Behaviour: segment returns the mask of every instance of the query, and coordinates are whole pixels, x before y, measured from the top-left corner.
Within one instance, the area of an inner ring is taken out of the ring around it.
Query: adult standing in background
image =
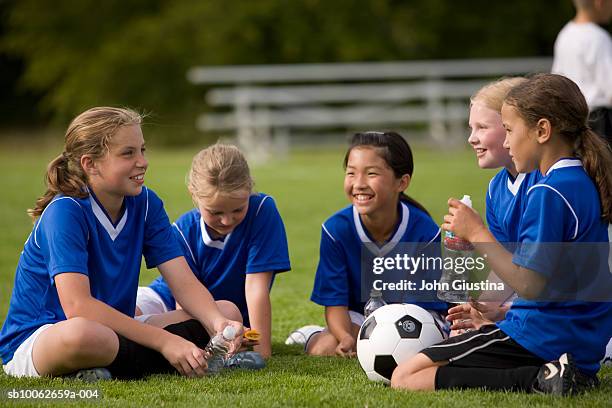
[[[554,57],[552,72],[566,76],[576,83],[584,95],[590,110],[589,124],[594,131],[603,136],[612,146],[612,38],[608,32],[597,24],[608,24],[612,17],[612,0],[573,0],[576,10],[576,17],[567,23],[559,33],[554,46]]]

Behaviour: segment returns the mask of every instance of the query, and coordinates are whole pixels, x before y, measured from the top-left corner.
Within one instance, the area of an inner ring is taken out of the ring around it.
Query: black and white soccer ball
[[[370,380],[377,381],[382,381],[389,384],[394,369],[400,364],[416,354],[423,349],[444,340],[445,336],[442,330],[429,312],[418,306],[410,304],[391,304],[382,307],[373,312],[364,322],[360,329],[357,342],[357,356],[361,366]]]

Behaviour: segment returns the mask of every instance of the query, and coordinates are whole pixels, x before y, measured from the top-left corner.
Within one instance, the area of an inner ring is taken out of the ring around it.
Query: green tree
[[[416,59],[551,55],[553,42],[557,32],[573,13],[570,0],[539,2],[520,0],[510,2],[477,0],[333,0],[210,0],[202,1],[180,0],[169,1],[153,0],[79,0],[22,0],[5,2],[5,33],[0,42],[0,49],[14,58],[23,59],[25,68],[21,81],[24,88],[43,94],[40,107],[62,121],[91,106],[106,104],[131,106],[152,112],[154,121],[172,126],[177,135],[192,130],[195,112],[202,109],[202,90],[188,83],[185,74],[188,68],[195,65],[403,60]]]

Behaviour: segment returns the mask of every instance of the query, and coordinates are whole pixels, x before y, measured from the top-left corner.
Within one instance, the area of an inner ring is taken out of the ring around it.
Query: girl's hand
[[[205,356],[205,352],[194,344],[178,336],[168,333],[167,339],[164,343],[160,351],[161,353],[180,374],[189,377],[201,377],[205,375],[207,370],[207,362]]]
[[[487,230],[487,229],[477,212],[460,201],[451,197],[448,201],[449,207],[449,214],[444,216],[444,222],[441,227],[444,230],[452,232],[456,235],[471,242],[476,242],[480,233]]]
[[[244,327],[242,323],[235,321],[229,320],[224,318],[220,318],[214,321],[213,326],[215,333],[222,333],[226,326],[234,326],[236,335],[234,339],[231,344],[230,349],[228,354],[232,355],[236,352],[241,349],[242,338]]]
[[[345,335],[340,341],[336,349],[336,354],[342,357],[349,357],[347,358],[355,357],[356,353],[356,339],[351,335]]]
[[[509,306],[504,305],[500,305],[496,303],[484,302],[479,302],[472,298],[470,298],[469,302],[473,309],[476,309],[486,319],[492,322],[496,322],[504,319],[506,313],[509,309]]]
[[[497,321],[502,320],[508,308],[504,306],[499,306],[495,304],[491,304],[478,302],[470,298],[470,302],[453,307],[448,310],[448,314],[446,320],[452,322],[451,329],[456,330],[479,329],[482,325],[492,324]]]

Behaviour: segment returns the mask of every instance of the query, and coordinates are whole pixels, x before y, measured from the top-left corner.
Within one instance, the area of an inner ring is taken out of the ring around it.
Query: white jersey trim
[[[401,239],[401,238],[405,233],[407,229],[410,211],[406,203],[400,202],[402,207],[402,212],[400,224],[392,238],[386,244],[381,247],[378,246],[370,240],[362,226],[357,209],[353,205],[353,220],[360,240],[370,252],[378,256],[384,256],[394,248]]]
[[[547,176],[553,171],[557,169],[571,167],[578,167],[578,166],[582,167],[582,163],[580,160],[576,159],[561,159],[555,163],[550,167],[546,173],[546,177]]]
[[[270,198],[271,197],[266,195],[262,200],[259,205],[256,212],[255,216],[257,216],[258,215],[260,211],[262,206],[264,203],[266,199]]]
[[[145,216],[145,223],[147,220],[149,204],[148,197],[149,193],[147,188],[143,186],[145,190],[146,194],[146,199]]]
[[[558,194],[563,200],[570,210],[574,218],[576,223],[574,233],[571,239],[575,239],[577,237],[579,225],[579,220],[574,210],[566,198],[557,190],[551,186],[546,184],[536,184],[529,189],[527,193],[528,195],[534,188],[541,187],[545,187],[550,189]],[[568,166],[563,166],[566,167],[570,167]]]
[[[64,196],[52,200],[45,208],[41,214],[33,233],[35,246],[36,245],[40,250],[40,247],[37,241],[36,233],[42,221],[42,219],[46,211],[49,207],[53,203],[63,199],[69,199],[76,203],[80,208],[82,206],[74,198],[66,196]],[[89,240],[89,235],[88,238]]]
[[[427,243],[428,245],[432,243],[441,233],[441,228],[438,228],[436,235]]]
[[[516,196],[521,185],[525,178],[526,174],[524,173],[519,173],[514,181],[515,182],[511,182],[510,177],[508,177],[507,182],[507,186],[508,190],[512,193],[513,196]]]
[[[113,242],[123,229],[126,223],[128,215],[128,208],[126,207],[123,215],[116,227],[114,227],[104,211],[98,204],[94,198],[90,194],[89,199],[94,215],[109,235]]]
[[[213,240],[209,235],[207,231],[206,225],[202,216],[200,216],[200,225],[202,233],[202,237],[203,241],[206,246],[218,249],[223,250],[226,244],[230,238],[232,233],[228,234],[223,241],[219,240]]]
[[[333,242],[336,242],[336,240],[332,235],[327,229],[325,226],[325,224],[322,224],[322,227],[326,234],[331,238]]]
[[[181,236],[185,243],[189,251],[191,257],[195,265],[196,261],[196,260],[192,250],[188,242],[183,233],[176,223],[172,223],[173,227],[175,227]]]

